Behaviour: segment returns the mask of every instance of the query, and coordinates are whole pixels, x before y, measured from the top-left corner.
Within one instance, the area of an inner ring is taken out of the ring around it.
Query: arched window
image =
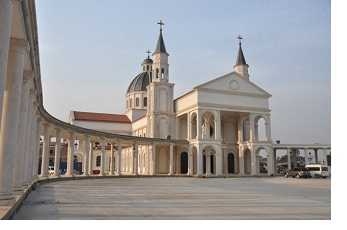
[[[132,99],[130,98],[129,105],[130,109],[132,106]]]
[[[165,69],[163,68],[161,68],[161,78],[164,79],[164,77]]]
[[[144,107],[147,107],[147,97],[144,97],[143,102]]]
[[[156,76],[157,80],[159,76],[159,70],[160,69],[156,68]]]
[[[138,96],[135,100],[135,106],[138,107],[139,105],[139,100]]]
[[[149,66],[147,64],[147,72],[149,70]]]

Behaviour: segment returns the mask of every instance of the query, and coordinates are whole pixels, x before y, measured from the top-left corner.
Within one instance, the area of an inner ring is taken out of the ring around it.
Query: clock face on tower
[[[237,80],[231,80],[228,85],[231,90],[239,90],[240,86]]]

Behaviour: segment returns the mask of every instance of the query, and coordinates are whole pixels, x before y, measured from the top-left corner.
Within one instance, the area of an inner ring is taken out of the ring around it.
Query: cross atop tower
[[[241,46],[241,42],[243,38],[241,35],[238,35],[237,39],[239,40],[239,43]]]
[[[148,58],[147,56],[148,60],[150,57],[151,51],[149,50],[146,51]]]
[[[165,25],[161,19],[157,24],[160,25],[160,30],[161,32],[164,25]]]

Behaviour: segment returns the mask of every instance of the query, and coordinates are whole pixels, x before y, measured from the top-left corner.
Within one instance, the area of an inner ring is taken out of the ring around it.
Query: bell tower
[[[163,28],[164,24],[161,20],[157,23],[160,27],[159,37],[158,39],[155,50],[152,55],[153,60],[152,69],[152,79],[148,87],[148,102],[147,117],[147,131],[148,137],[161,138],[165,139],[175,136],[175,117],[173,99],[173,94],[174,84],[169,82],[169,70],[168,57],[169,55],[166,49],[163,37]]]
[[[153,81],[158,82],[168,82],[169,80],[169,69],[168,58],[169,54],[167,53],[162,33],[164,24],[161,19],[157,24],[161,25],[160,26],[160,31],[158,39],[156,46],[156,48],[152,56],[154,61],[153,66]]]

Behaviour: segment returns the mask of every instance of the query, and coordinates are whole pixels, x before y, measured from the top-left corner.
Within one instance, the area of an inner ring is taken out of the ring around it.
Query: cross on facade
[[[162,27],[165,25],[161,19],[157,24],[160,25],[160,29],[162,32]]]

